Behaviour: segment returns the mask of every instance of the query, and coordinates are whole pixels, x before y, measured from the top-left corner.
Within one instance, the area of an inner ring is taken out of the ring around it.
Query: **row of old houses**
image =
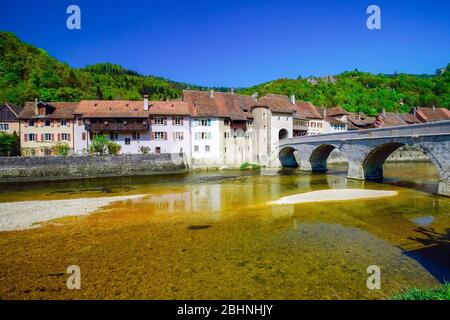
[[[22,108],[7,103],[0,107],[0,131],[14,132],[20,135],[22,150],[35,155],[49,155],[54,145],[58,143],[66,143],[74,154],[87,153],[95,135],[103,135],[109,140],[118,143],[121,147],[121,153],[184,153],[188,162],[195,166],[215,166],[220,165],[237,166],[245,162],[273,165],[278,165],[277,144],[280,139],[296,136],[311,135],[379,127],[403,125],[440,120],[450,120],[450,111],[442,108],[415,108],[408,114],[402,114],[382,112],[378,117],[371,117],[350,113],[339,107],[329,108],[319,108],[308,102],[296,101],[294,96],[288,97],[283,95],[269,94],[261,97],[219,92],[185,90],[181,100],[165,101],[149,101],[145,95],[143,101],[133,101],[85,100],[78,102],[63,102],[49,103],[40,101],[28,102]]]

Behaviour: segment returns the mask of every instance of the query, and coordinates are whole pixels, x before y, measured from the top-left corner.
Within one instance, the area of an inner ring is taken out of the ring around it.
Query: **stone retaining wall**
[[[72,179],[81,178],[104,177],[145,175],[183,171],[187,169],[185,158],[183,154],[131,154],[117,156],[101,155],[93,156],[89,155],[85,155],[61,157],[0,157],[0,182],[21,181],[50,180]]]

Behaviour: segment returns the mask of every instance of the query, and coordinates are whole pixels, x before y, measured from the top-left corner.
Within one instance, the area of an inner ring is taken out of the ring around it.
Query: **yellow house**
[[[23,108],[10,103],[6,103],[0,106],[0,132],[5,132],[11,134],[15,131],[18,136],[20,133],[20,127],[18,117]]]
[[[67,144],[73,153],[74,147],[74,117],[73,113],[78,105],[76,102],[62,102],[48,103],[36,101],[34,102],[27,102],[19,116],[20,122],[20,134],[22,153],[24,155],[33,155],[40,156],[52,154],[52,148],[59,143]]]

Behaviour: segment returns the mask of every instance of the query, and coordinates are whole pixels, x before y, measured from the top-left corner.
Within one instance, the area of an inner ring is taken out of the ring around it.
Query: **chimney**
[[[256,92],[252,94],[252,98],[256,101],[258,97],[258,92],[257,94]]]
[[[291,95],[290,98],[292,104],[295,104],[296,102],[295,95]]]
[[[38,100],[39,99],[35,98],[34,111],[36,116],[38,116],[39,113],[38,108]]]
[[[387,117],[386,116],[385,108],[382,108],[382,112],[381,113],[383,117]]]
[[[213,98],[214,98],[214,90],[211,89],[210,92],[210,97]]]
[[[144,111],[148,111],[149,109],[149,102],[148,97],[150,96],[146,95],[145,95],[143,96],[144,100]]]
[[[326,118],[327,116],[327,110],[325,107],[323,110],[323,117]]]
[[[432,106],[432,107],[433,112],[434,111],[436,110],[435,105]]]

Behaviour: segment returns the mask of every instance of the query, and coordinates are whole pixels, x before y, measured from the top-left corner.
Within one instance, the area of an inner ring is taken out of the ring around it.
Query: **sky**
[[[145,75],[154,75],[198,85],[212,86],[245,87],[276,79],[331,75],[355,69],[375,73],[434,73],[437,68],[444,67],[450,62],[450,1],[446,0],[333,0],[310,1],[294,0],[229,0],[225,1],[203,0],[145,0],[110,1],[102,0],[2,0],[0,4],[0,30],[13,32],[23,41],[44,49],[52,56],[76,68],[101,62],[116,63]],[[366,25],[368,5],[377,4],[381,10],[381,30],[369,30]],[[79,5],[81,12],[81,30],[69,30],[66,25],[68,5]]]

